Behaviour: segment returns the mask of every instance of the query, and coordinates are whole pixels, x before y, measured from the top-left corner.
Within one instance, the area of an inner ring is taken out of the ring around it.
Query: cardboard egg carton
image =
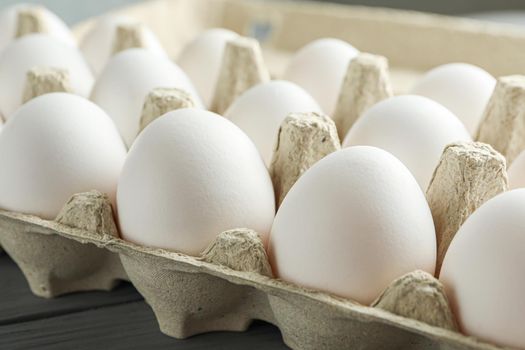
[[[157,317],[161,332],[179,338],[216,330],[243,331],[256,318],[279,326],[286,344],[295,349],[393,348],[398,347],[462,349],[495,349],[499,347],[460,334],[440,283],[430,275],[415,271],[394,281],[370,307],[321,292],[307,289],[273,278],[263,246],[255,232],[241,228],[221,233],[201,256],[193,257],[166,250],[141,246],[120,239],[111,206],[104,194],[93,191],[73,195],[54,221],[20,213],[0,211],[0,243],[21,269],[35,295],[51,297],[75,291],[110,290],[120,280],[129,280],[144,297]],[[441,63],[464,61],[479,65],[497,75],[524,70],[525,58],[520,49],[525,42],[525,34],[513,29],[465,20],[400,11],[331,5],[249,2],[233,0],[157,0],[118,11],[136,18],[155,29],[171,55],[191,37],[206,27],[219,26],[254,35],[263,43],[262,50],[256,41],[244,38],[228,43],[213,105],[215,111],[222,111],[244,90],[277,74],[289,52],[318,37],[335,36],[348,40],[363,50],[386,55],[394,66],[391,70],[385,57],[362,53],[349,66],[333,119],[313,113],[288,115],[281,127],[270,171],[278,203],[301,174],[322,157],[340,148],[339,138],[369,106],[403,89],[417,72]],[[522,137],[525,115],[521,110],[525,96],[525,77],[513,76],[500,78],[477,136],[478,142],[452,144],[445,148],[426,195],[436,224],[439,252],[444,252],[459,227],[472,211],[494,195],[507,189],[506,157],[513,159],[524,146]],[[184,91],[159,87],[146,96],[140,129],[167,111],[194,105],[191,97]],[[23,100],[51,91],[68,91],[67,73],[37,67],[29,73]],[[91,25],[90,21],[76,28],[80,36]],[[431,48],[446,42],[447,50]],[[378,32],[389,32],[388,39],[378,36]],[[493,50],[498,50],[498,56],[486,58]],[[415,31],[417,36],[406,40]],[[384,30],[376,31],[379,23]]]

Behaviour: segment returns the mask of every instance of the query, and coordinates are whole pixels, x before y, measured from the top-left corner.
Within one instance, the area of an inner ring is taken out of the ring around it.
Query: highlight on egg
[[[463,63],[452,63],[439,66],[429,71],[422,76],[412,89],[411,93],[427,97],[432,99],[446,107],[462,121],[471,135],[475,136],[479,125],[481,121],[486,107],[496,85],[496,79],[490,74],[481,68],[474,65]]]
[[[436,239],[432,216],[424,195],[411,173],[401,162],[389,153],[378,148],[366,146],[356,146],[334,152],[315,164],[301,176],[291,189],[279,208],[272,227],[269,246],[269,258],[275,274],[279,278],[312,289],[324,291],[368,305],[396,278],[404,274],[419,269],[434,275],[436,256]]]
[[[306,90],[320,105],[324,113],[330,116],[334,113],[342,84],[346,75],[348,66],[351,60],[358,55],[359,51],[351,45],[342,40],[331,38],[324,38],[313,41],[301,48],[290,60],[283,76],[283,80],[288,80],[297,84]]]
[[[204,31],[195,38],[184,47],[178,57],[177,62],[186,73],[192,81],[203,100],[204,105],[210,109],[221,67],[224,49],[228,41],[232,40],[239,37],[238,33],[222,28],[214,28]]]
[[[238,126],[250,137],[257,147],[266,164],[270,165],[280,125],[288,114],[298,112],[320,112],[320,108],[316,101],[303,89],[297,85],[290,82],[277,80],[259,84],[249,89],[236,99],[223,115]]]
[[[426,190],[444,149],[450,143],[460,141],[471,141],[471,136],[458,118],[447,109],[438,103],[428,98],[414,95],[403,95],[394,97],[381,101],[366,111],[356,122],[349,131],[343,142],[343,147],[359,145],[367,145],[381,148],[391,153],[404,163],[415,177],[422,189]]]
[[[137,37],[127,39],[137,46],[163,57],[167,57],[167,55],[155,34],[146,26],[140,22],[130,17],[122,16],[106,15],[96,21],[82,39],[80,43],[80,48],[87,61],[96,76],[99,74],[112,56],[118,52],[119,48],[118,37],[117,33],[119,28],[129,28],[136,31]]]
[[[185,73],[174,63],[168,59],[141,48],[126,50],[114,56],[109,62],[97,79],[90,98],[108,113],[114,121],[128,148],[132,144],[139,131],[141,114],[145,100],[149,92],[156,88],[179,88],[191,94],[198,107],[203,105],[192,83]]]
[[[525,334],[522,329],[525,322],[525,304],[522,299],[525,292],[525,276],[522,271],[525,264],[525,189],[517,189],[500,194],[486,202],[467,218],[453,239],[445,256],[439,277],[444,286],[462,331],[468,335],[497,344],[514,348],[525,348]]]
[[[2,167],[0,174],[0,209],[36,215],[45,219],[54,219],[69,198],[76,193],[89,191],[94,189],[107,194],[111,201],[115,204],[117,182],[126,154],[126,150],[112,121],[103,110],[88,100],[72,94],[62,93],[50,93],[35,98],[23,105],[5,125],[0,134],[0,163]]]
[[[236,228],[249,228],[259,233],[262,240],[266,245],[275,212],[275,201],[272,183],[269,174],[252,141],[235,125],[221,116],[204,110],[189,108],[169,112],[149,124],[138,137],[130,150],[119,181],[117,198],[118,212],[122,237],[127,240],[142,245],[167,249],[191,255],[199,255],[221,232]]]
[[[46,34],[67,45],[76,46],[76,41],[73,35],[65,23],[55,14],[42,5],[25,3],[20,3],[4,8],[0,13],[0,51],[12,41],[21,36],[31,33],[41,32]],[[31,28],[21,28],[22,23],[19,22],[21,16],[24,16],[33,19]]]
[[[46,34],[31,34],[22,37],[9,44],[0,55],[0,109],[5,118],[9,119],[11,114],[22,104],[24,87],[26,83],[27,72],[36,67],[64,69],[69,74],[69,84],[73,93],[87,98],[91,90],[94,79],[90,70],[81,54],[77,48],[65,44]]]

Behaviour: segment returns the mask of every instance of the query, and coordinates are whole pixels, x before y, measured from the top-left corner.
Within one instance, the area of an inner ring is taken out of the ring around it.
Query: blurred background
[[[403,0],[332,0],[329,2],[335,2],[359,5],[387,7],[414,10],[444,14],[470,17],[509,23],[525,25],[525,0],[441,0],[437,1]],[[30,2],[42,4],[46,6],[63,18],[69,24],[73,24],[85,18],[103,13],[113,8],[129,4],[149,0],[97,0],[85,1],[63,0],[41,0],[31,1],[9,0],[0,0],[0,7],[22,2]]]

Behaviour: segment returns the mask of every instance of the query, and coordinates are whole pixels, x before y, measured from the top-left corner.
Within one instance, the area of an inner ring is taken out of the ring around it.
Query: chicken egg
[[[226,230],[244,227],[257,231],[266,243],[275,212],[275,201],[272,183],[268,172],[254,144],[237,126],[219,115],[199,109],[190,108],[173,111],[161,116],[146,127],[130,149],[119,181],[117,199],[119,220],[123,238],[141,245],[165,248],[192,255],[198,255],[212,242],[215,236]]]
[[[313,41],[302,48],[294,55],[288,64],[284,74],[283,79],[288,80],[297,84],[303,88],[319,103],[323,111],[330,116],[334,113],[341,87],[345,77],[349,63],[360,52],[346,42],[338,39],[328,38]]]
[[[189,76],[203,100],[205,106],[209,108],[211,105],[220,71],[225,46],[227,42],[238,37],[238,34],[230,30],[219,28],[213,28],[205,31],[184,47],[177,60],[178,64]]]
[[[56,15],[43,6],[35,4],[16,4],[3,9],[0,13],[0,50],[1,50],[17,37],[19,14],[24,11],[30,11],[35,13],[39,18],[43,25],[42,32],[70,46],[76,46],[76,41],[66,24]]]
[[[139,26],[144,49],[161,56],[167,57],[167,55],[154,33],[147,27],[138,21],[128,17],[107,15],[102,17],[95,23],[91,29],[83,38],[80,43],[80,48],[87,61],[96,76],[100,73],[114,53],[117,28],[120,26]]]
[[[496,83],[496,79],[482,68],[472,65],[464,63],[452,63],[439,66],[426,73],[417,83],[412,90],[412,94],[424,96],[432,99],[441,104],[455,114],[464,124],[471,135],[475,135],[487,104],[493,92]]]
[[[344,139],[343,146],[366,145],[378,147],[390,152],[405,164],[415,177],[422,189],[426,190],[444,149],[447,144],[458,141],[471,141],[470,135],[459,119],[447,109],[436,102],[425,97],[413,95],[405,95],[390,98],[380,102],[370,108],[357,120]]]
[[[27,73],[30,69],[37,67],[48,67],[64,69],[68,72],[71,89],[74,93],[84,97],[89,95],[94,80],[89,68],[77,48],[66,45],[46,34],[30,34],[14,41],[6,47],[0,56],[0,109],[7,120],[22,103]]]
[[[0,174],[0,208],[7,210],[36,215],[46,219],[54,219],[62,207],[73,194],[94,189],[106,193],[114,203],[118,178],[126,155],[126,150],[112,121],[103,110],[88,100],[72,94],[62,93],[50,93],[35,98],[22,106],[5,125],[0,135],[0,163],[2,167]]]
[[[394,279],[419,268],[434,275],[436,256],[436,243],[433,219],[424,195],[413,176],[401,162],[389,153],[378,148],[366,146],[356,146],[337,151],[320,160],[304,173],[293,186],[279,208],[272,227],[269,246],[269,257],[276,276],[292,283],[349,298],[368,306]]]
[[[111,59],[98,78],[93,89],[91,99],[105,110],[113,119],[127,146],[129,147],[139,132],[141,114],[147,94],[155,88],[179,88],[191,94],[198,105],[202,105],[193,85],[184,72],[175,64],[168,59],[140,48],[126,50],[116,55]]]
[[[316,102],[307,92],[297,85],[286,81],[271,81],[264,83],[258,84],[245,92],[232,103],[232,104],[223,115],[241,128],[254,142],[267,165],[271,163],[274,148],[280,126],[282,122],[289,113],[296,112],[320,112],[320,107]]]
[[[525,323],[525,275],[522,270],[525,265],[525,189],[517,189],[500,194],[487,201],[468,217],[453,239],[445,256],[440,274],[440,279],[444,286],[462,331],[467,334],[497,344],[514,348],[525,348],[525,333],[522,328]]]

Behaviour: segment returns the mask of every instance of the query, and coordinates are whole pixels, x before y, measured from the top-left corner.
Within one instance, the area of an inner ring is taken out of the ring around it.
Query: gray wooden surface
[[[41,350],[68,349],[82,350],[87,349],[212,349],[287,349],[277,328],[269,324],[257,321],[245,332],[240,333],[228,332],[217,332],[195,336],[185,340],[177,340],[164,335],[159,331],[157,323],[151,310],[130,283],[124,283],[112,292],[100,292],[76,293],[49,300],[36,297],[32,295],[22,274],[15,264],[4,253],[0,257],[0,350],[23,349],[37,349]]]

